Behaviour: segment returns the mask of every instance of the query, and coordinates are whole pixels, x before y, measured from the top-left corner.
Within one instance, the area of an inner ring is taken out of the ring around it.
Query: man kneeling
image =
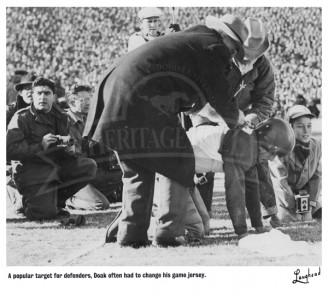
[[[96,172],[96,163],[91,159],[77,157],[74,151],[74,144],[69,136],[67,116],[63,114],[54,104],[55,97],[54,94],[55,85],[52,81],[39,76],[32,84],[33,98],[33,102],[30,107],[25,108],[17,112],[12,119],[8,127],[7,136],[7,158],[10,160],[20,161],[16,168],[14,176],[18,191],[23,195],[23,205],[24,213],[29,220],[53,219],[60,215],[68,215],[68,212],[64,211],[65,201],[88,183],[94,176]]]

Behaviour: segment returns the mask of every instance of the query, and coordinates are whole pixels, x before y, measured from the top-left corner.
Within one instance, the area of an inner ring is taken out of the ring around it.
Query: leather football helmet
[[[257,136],[258,144],[267,150],[274,153],[280,157],[288,155],[293,149],[295,145],[295,137],[294,132],[291,126],[285,120],[276,117],[272,117],[262,122],[256,126],[255,131]]]

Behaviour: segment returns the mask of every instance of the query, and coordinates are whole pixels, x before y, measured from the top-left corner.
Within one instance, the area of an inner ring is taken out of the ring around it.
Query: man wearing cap
[[[110,67],[97,87],[88,117],[84,134],[91,139],[117,151],[123,171],[123,207],[117,240],[119,244],[127,246],[144,245],[148,243],[147,231],[150,219],[153,200],[153,190],[156,172],[163,178],[161,189],[161,197],[155,241],[159,245],[176,245],[176,238],[185,234],[184,216],[189,188],[194,186],[193,178],[195,172],[193,151],[185,131],[178,120],[177,114],[183,111],[190,113],[199,111],[208,101],[231,128],[244,122],[226,77],[232,56],[237,53],[242,59],[243,53],[242,43],[247,39],[248,30],[240,19],[232,15],[225,15],[220,19],[216,19],[206,26],[199,25],[183,31],[157,38],[128,53]]]
[[[23,197],[23,205],[24,213],[29,220],[35,220],[52,219],[64,213],[66,216],[68,212],[62,210],[65,206],[65,201],[88,183],[94,177],[96,170],[96,163],[91,159],[79,158],[74,152],[74,147],[71,142],[69,135],[67,116],[60,111],[54,104],[55,97],[54,94],[55,85],[52,81],[40,76],[36,78],[32,84],[32,88],[33,102],[31,106],[17,111],[8,125],[7,136],[7,159],[21,162],[16,168],[14,175],[15,182],[18,190]]]
[[[159,30],[160,26],[160,20],[162,16],[162,12],[159,8],[153,7],[145,7],[138,12],[138,16],[140,23],[140,32],[136,32],[129,38],[128,45],[128,52],[142,45],[151,40],[164,35],[164,32],[161,33]],[[172,32],[180,31],[180,26],[177,24],[171,24],[168,29],[172,29]]]
[[[32,83],[35,79],[37,77],[33,74],[28,74],[24,76],[23,76],[20,82],[14,86],[15,91],[17,92],[16,101],[8,105],[7,104],[6,115],[6,125],[7,127],[11,119],[17,110],[19,110],[23,108],[25,108],[31,104],[32,94]]]
[[[315,116],[311,113],[309,109],[301,105],[297,105],[290,108],[287,114],[286,119],[291,125],[294,131],[296,139],[296,145],[292,152],[288,155],[282,158],[277,158],[269,164],[278,207],[278,215],[280,219],[286,222],[305,221],[313,220],[312,218],[321,218],[322,211],[321,198],[321,190],[322,168],[321,160],[322,154],[321,141],[316,138],[312,137],[312,126],[311,121]],[[298,207],[297,200],[304,196],[305,208]]]

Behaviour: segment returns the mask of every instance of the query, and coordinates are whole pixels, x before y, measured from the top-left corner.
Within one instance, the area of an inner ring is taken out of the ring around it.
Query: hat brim
[[[17,84],[14,86],[14,90],[18,92],[18,91],[22,90],[25,86],[32,85],[33,82],[26,82]]]
[[[213,16],[207,16],[205,22],[206,26],[215,30],[220,31],[226,34],[230,37],[236,41],[240,43],[239,39],[238,38],[234,32],[223,22],[221,21],[217,18]]]
[[[305,116],[312,118],[316,118],[314,117],[316,116],[311,113],[298,113],[300,114],[296,114],[290,117],[289,116],[289,120],[292,120]]]
[[[208,28],[214,29],[219,32],[222,32],[230,37],[237,47],[237,58],[241,60],[244,58],[245,53],[244,48],[242,44],[234,32],[224,23],[217,18],[212,16],[207,16],[209,17],[206,17],[205,23]]]
[[[262,47],[256,48],[251,48],[244,45],[245,55],[247,58],[252,60],[256,59],[262,55],[269,49],[270,45],[270,43],[268,37],[266,37],[265,40],[261,46]]]

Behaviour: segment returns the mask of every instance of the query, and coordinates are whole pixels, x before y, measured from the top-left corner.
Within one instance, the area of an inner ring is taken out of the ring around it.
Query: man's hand
[[[254,127],[259,124],[259,120],[257,115],[253,113],[249,114],[245,116],[245,121],[251,124],[252,125],[254,125]]]
[[[171,32],[176,32],[181,31],[179,24],[175,23],[177,24],[170,24],[169,29],[171,29]]]
[[[245,123],[245,117],[244,113],[240,110],[239,109],[239,114],[237,124],[237,126],[243,126]]]
[[[66,153],[74,157],[77,157],[79,153],[80,154],[82,153],[82,151],[79,151],[81,150],[77,148],[75,144],[73,145],[69,145],[65,147],[65,153]]]
[[[48,149],[49,145],[57,142],[57,138],[54,134],[48,133],[50,134],[46,134],[43,138],[42,141],[42,145],[45,151]]]

